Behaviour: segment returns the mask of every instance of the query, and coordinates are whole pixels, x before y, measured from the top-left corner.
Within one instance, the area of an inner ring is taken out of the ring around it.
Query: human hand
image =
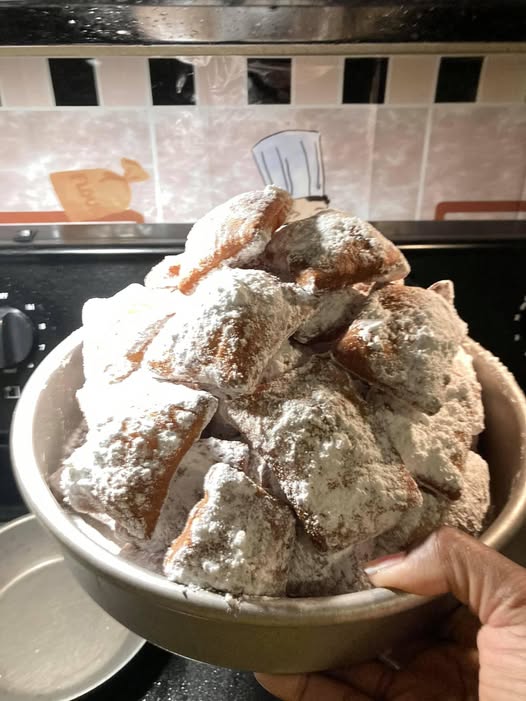
[[[255,674],[258,681],[269,691],[283,701],[435,701],[517,701],[526,699],[526,570],[471,537],[451,528],[441,528],[408,554],[401,553],[370,563],[367,572],[374,586],[395,588],[408,592],[428,596],[450,592],[476,615],[476,620],[464,609],[460,609],[449,622],[445,639],[415,645],[411,650],[413,657],[398,671],[378,660],[323,674],[291,675]]]

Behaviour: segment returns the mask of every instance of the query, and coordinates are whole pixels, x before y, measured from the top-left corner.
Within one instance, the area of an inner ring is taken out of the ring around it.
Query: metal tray
[[[88,692],[109,678],[125,665],[144,644],[143,640],[119,624],[94,603],[80,587],[67,568],[58,545],[42,527],[32,514],[8,523],[0,529],[0,698],[4,701],[68,701]]]

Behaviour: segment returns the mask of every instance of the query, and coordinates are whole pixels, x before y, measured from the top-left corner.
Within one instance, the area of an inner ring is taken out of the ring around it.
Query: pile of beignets
[[[237,595],[324,596],[368,588],[361,565],[371,557],[403,549],[444,523],[478,534],[483,529],[490,503],[488,465],[473,449],[484,424],[481,391],[468,350],[467,327],[455,311],[453,284],[443,280],[426,289],[403,285],[410,268],[401,251],[367,222],[335,210],[325,210],[307,219],[286,223],[292,200],[286,192],[270,185],[263,190],[241,194],[209,212],[191,228],[183,255],[168,256],[149,272],[143,286],[135,283],[108,299],[90,299],[83,308],[83,350],[85,383],[77,395],[84,419],[78,444],[51,479],[53,489],[67,507],[109,526],[122,547],[120,554],[181,584]]]

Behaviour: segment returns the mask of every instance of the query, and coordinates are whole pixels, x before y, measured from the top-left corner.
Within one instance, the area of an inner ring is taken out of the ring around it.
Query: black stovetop
[[[267,693],[257,682],[251,673],[215,667],[173,655],[147,643],[131,662],[111,679],[96,690],[82,697],[81,701],[271,701],[275,698]]]

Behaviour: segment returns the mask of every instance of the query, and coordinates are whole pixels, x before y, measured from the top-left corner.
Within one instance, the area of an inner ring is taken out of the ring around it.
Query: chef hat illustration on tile
[[[120,175],[112,171],[98,168],[92,169],[64,171],[51,173],[50,178],[57,196],[69,220],[78,222],[114,219],[127,210],[131,201],[131,190],[130,183],[144,181],[150,177],[137,161],[123,157],[120,162],[124,172]]]
[[[328,206],[329,200],[325,192],[325,174],[322,154],[320,133],[312,130],[284,130],[265,137],[252,147],[252,151],[257,167],[265,184],[274,184],[288,191],[295,200],[293,211],[287,220],[304,218]]]

